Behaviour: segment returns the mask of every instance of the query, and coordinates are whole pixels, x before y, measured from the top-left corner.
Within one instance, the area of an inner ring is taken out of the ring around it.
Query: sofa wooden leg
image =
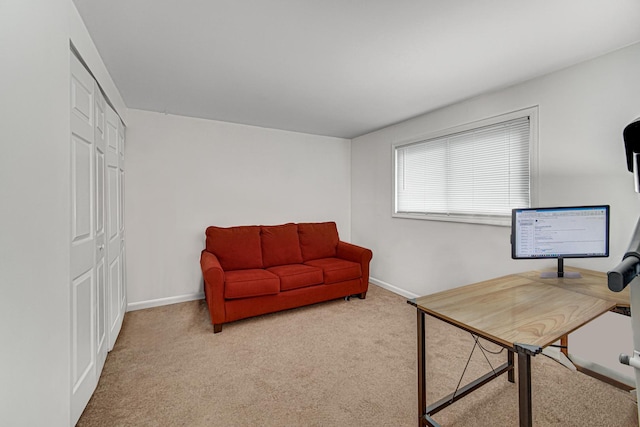
[[[359,299],[365,299],[366,297],[366,292],[361,292],[363,293],[358,294]]]
[[[223,324],[214,324],[213,326],[214,334],[216,333],[220,333],[222,330],[222,328]]]

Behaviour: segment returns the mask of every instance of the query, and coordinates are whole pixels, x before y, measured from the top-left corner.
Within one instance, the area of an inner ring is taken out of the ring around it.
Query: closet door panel
[[[74,134],[71,138],[71,160],[72,164],[71,179],[72,209],[72,234],[71,238],[72,246],[72,274],[75,278],[93,266],[93,255],[94,235],[92,229],[93,223],[92,219],[93,213],[93,182],[92,141],[85,140]]]
[[[109,288],[110,292],[109,315],[109,327],[111,331],[116,332],[117,324],[120,317],[119,312],[119,306],[121,282],[121,272],[120,257],[116,256],[109,264]],[[112,343],[115,344],[115,338]]]
[[[106,182],[107,186],[106,211],[106,230],[108,251],[109,281],[108,291],[109,297],[109,333],[109,349],[112,349],[121,327],[124,314],[123,303],[126,299],[124,285],[122,250],[123,222],[124,218],[122,214],[123,206],[122,200],[123,184],[123,171],[121,167],[124,153],[121,149],[123,137],[123,129],[119,116],[108,106],[107,111],[107,137],[106,156],[107,162],[106,167],[107,175]]]
[[[73,280],[72,287],[73,288],[72,295],[73,306],[72,319],[74,340],[72,344],[73,354],[72,374],[73,394],[85,396],[88,392],[89,398],[95,387],[95,356],[92,346],[86,344],[94,341],[93,324],[94,313],[92,304],[87,305],[85,302],[91,300],[94,296],[95,283],[94,270],[92,269]]]
[[[95,137],[95,86],[92,77],[75,56],[71,55],[71,82],[70,87],[71,127],[70,144],[71,166],[71,234],[70,238],[71,250],[70,269],[71,273],[70,288],[72,334],[71,339],[71,413],[74,423],[78,419],[97,385],[98,373],[96,367],[96,274],[95,191],[95,161],[94,157]]]
[[[108,353],[108,342],[106,322],[107,314],[107,292],[106,288],[107,274],[105,266],[106,259],[105,224],[105,200],[106,194],[105,190],[106,142],[106,102],[96,82],[95,85],[96,98],[95,109],[96,122],[94,135],[95,143],[94,161],[96,166],[95,181],[95,199],[96,213],[95,217],[96,253],[96,326],[97,341],[96,356],[96,367],[98,374],[102,371]]]
[[[121,120],[119,123],[119,133],[118,146],[119,156],[118,160],[119,172],[119,201],[118,210],[119,222],[120,244],[121,281],[120,284],[120,315],[122,320],[126,311],[126,268],[125,245],[125,230],[124,211],[125,207],[124,203],[125,181],[125,127]]]

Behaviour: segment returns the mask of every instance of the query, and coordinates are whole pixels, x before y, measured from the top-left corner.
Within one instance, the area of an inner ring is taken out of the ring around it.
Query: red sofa
[[[200,260],[204,281],[205,296],[215,333],[221,332],[224,323],[259,315],[354,295],[364,299],[368,290],[369,264],[372,257],[372,251],[340,240],[335,222],[318,223],[293,223],[271,226],[244,226],[225,228],[211,226],[206,229],[206,248],[202,251]]]

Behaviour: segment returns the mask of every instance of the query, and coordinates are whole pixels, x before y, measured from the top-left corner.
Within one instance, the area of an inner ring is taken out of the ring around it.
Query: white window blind
[[[406,214],[510,217],[512,208],[530,206],[530,124],[529,115],[431,139],[395,146],[396,176],[395,213]]]

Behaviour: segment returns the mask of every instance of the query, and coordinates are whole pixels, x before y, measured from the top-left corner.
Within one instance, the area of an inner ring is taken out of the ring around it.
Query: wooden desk
[[[560,278],[542,279],[538,271],[510,275],[437,293],[409,301],[417,310],[418,334],[418,377],[419,426],[438,426],[432,415],[505,372],[510,382],[514,382],[514,354],[518,357],[518,381],[520,426],[530,427],[532,423],[531,400],[531,370],[530,357],[540,353],[544,347],[560,340],[566,343],[568,334],[606,312],[621,307],[630,307],[628,288],[619,293],[609,292],[605,273],[568,267],[567,271],[579,271],[582,278]],[[508,349],[507,362],[498,368],[437,402],[427,407],[425,376],[426,362],[425,315],[430,315]]]

